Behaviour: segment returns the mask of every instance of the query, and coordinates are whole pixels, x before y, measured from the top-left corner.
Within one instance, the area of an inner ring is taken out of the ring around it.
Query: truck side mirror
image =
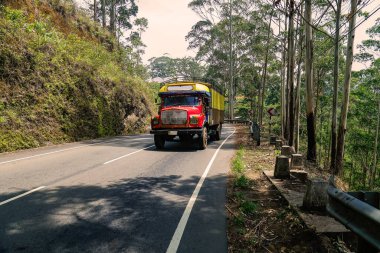
[[[209,103],[210,100],[207,98],[205,98],[204,102],[205,100],[205,106],[208,107],[210,106]]]

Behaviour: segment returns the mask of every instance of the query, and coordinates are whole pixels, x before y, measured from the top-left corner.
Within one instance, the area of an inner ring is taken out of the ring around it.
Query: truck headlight
[[[198,124],[199,122],[199,115],[192,115],[190,118],[190,124]]]

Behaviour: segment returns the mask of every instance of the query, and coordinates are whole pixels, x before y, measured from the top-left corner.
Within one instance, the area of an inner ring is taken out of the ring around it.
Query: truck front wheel
[[[157,149],[163,149],[165,144],[165,136],[163,135],[159,135],[155,134],[154,137],[154,142]]]
[[[202,130],[202,132],[198,139],[198,141],[199,149],[202,150],[206,149],[207,145],[207,137],[208,137],[207,133],[207,129],[205,126]]]

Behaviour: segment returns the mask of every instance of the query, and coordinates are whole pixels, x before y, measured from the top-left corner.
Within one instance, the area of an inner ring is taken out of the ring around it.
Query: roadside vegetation
[[[237,144],[241,147],[231,162],[231,171],[227,191],[227,201],[226,205],[228,221],[228,252],[295,252],[299,253],[310,252],[328,252],[332,253],[337,252],[350,252],[342,241],[334,236],[330,237],[316,234],[313,230],[308,229],[304,223],[277,190],[262,173],[262,170],[272,169],[274,165],[275,151],[266,141],[259,147],[256,147],[255,143],[249,136],[247,127],[238,126],[237,135]]]
[[[345,183],[346,187],[352,190],[380,190],[379,140],[380,118],[380,60],[379,56],[380,22],[378,15],[380,8],[372,1],[314,1],[286,1],[218,0],[202,1],[194,0],[187,5],[199,16],[200,21],[194,24],[187,36],[189,48],[197,51],[195,61],[205,64],[205,77],[212,79],[225,88],[227,98],[225,115],[230,118],[237,117],[254,121],[266,132],[271,128],[271,134],[275,135],[304,155],[315,171],[331,174]],[[366,31],[368,38],[364,39],[354,35],[359,30],[363,30],[364,24],[371,25]],[[268,108],[274,108],[277,113],[272,117],[270,126]],[[358,71],[353,71],[351,64],[352,60],[363,68]],[[361,40],[356,47],[353,38],[357,41]]]
[[[36,147],[52,143],[56,143],[145,131],[150,115],[154,109],[153,100],[153,93],[148,84],[144,81],[146,74],[138,64],[130,59],[131,52],[125,47],[120,45],[112,34],[78,10],[71,1],[56,1],[44,0],[38,1],[19,0],[15,1],[2,1],[0,9],[0,152]]]

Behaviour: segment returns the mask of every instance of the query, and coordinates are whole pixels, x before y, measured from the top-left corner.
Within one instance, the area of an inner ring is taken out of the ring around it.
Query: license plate
[[[177,135],[177,131],[168,131],[168,135]]]

